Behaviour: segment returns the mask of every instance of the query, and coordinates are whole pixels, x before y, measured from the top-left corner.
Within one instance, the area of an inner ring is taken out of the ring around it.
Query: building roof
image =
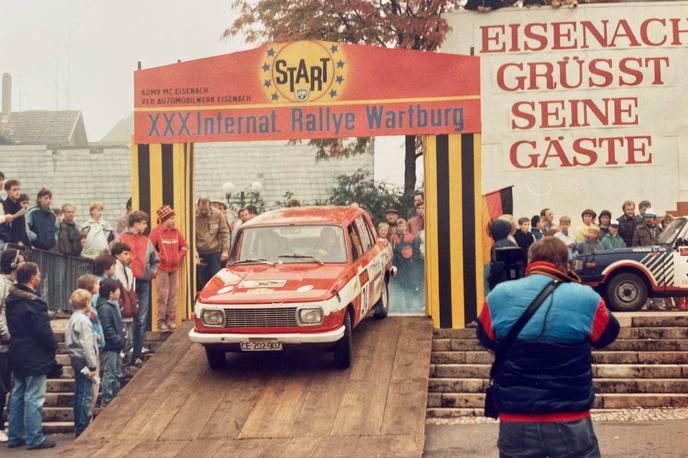
[[[327,206],[319,206],[315,207],[300,207],[284,208],[271,211],[259,215],[243,224],[241,228],[246,228],[254,226],[295,225],[324,224],[347,225],[356,217],[364,213],[360,208]]]
[[[134,116],[133,112],[128,116],[120,120],[100,141],[100,143],[119,144],[130,144],[132,136],[134,133]]]
[[[14,144],[35,145],[84,146],[88,146],[88,141],[81,112],[74,110],[57,111],[36,110],[32,111],[12,112],[0,120],[0,137],[4,137]]]

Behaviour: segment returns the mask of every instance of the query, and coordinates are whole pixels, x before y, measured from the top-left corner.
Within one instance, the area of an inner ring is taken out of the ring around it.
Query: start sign
[[[135,142],[141,144],[349,137],[418,134],[450,134],[480,132],[480,65],[477,57],[383,48],[307,40],[280,44],[269,44],[253,50],[139,71],[135,72]]]
[[[313,102],[323,99],[329,101],[337,99],[342,92],[346,78],[348,67],[344,53],[337,44],[328,45],[324,43],[307,41],[287,44],[280,47],[270,46],[265,52],[266,63],[261,67],[261,83],[271,101],[304,102]]]

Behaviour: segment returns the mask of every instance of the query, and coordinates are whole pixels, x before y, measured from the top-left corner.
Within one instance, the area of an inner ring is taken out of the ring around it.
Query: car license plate
[[[241,342],[240,347],[241,351],[245,351],[247,352],[252,351],[256,351],[260,352],[265,351],[282,351],[282,343],[270,341],[271,342]]]

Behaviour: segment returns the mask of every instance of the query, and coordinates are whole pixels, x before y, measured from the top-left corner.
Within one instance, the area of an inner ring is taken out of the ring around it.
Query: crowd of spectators
[[[660,217],[647,200],[640,201],[636,209],[635,201],[627,200],[622,204],[620,216],[614,219],[610,210],[602,210],[599,214],[591,208],[583,210],[578,223],[574,225],[570,216],[561,216],[556,222],[554,211],[550,208],[545,208],[531,217],[521,217],[517,219],[510,215],[503,215],[490,223],[489,231],[494,243],[491,253],[491,270],[489,280],[491,285],[501,282],[505,273],[499,268],[499,263],[495,258],[495,248],[506,247],[518,247],[522,249],[522,260],[524,268],[527,263],[529,249],[532,244],[546,236],[552,236],[562,241],[567,246],[570,261],[579,255],[589,255],[599,251],[628,247],[650,246],[657,243],[662,232],[672,222],[672,217],[668,214]],[[663,300],[651,299],[647,308],[654,309],[686,308],[686,300],[672,299]]]

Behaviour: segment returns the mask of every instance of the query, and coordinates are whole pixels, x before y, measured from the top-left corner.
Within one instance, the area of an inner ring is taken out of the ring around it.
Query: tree
[[[306,39],[343,42],[353,44],[363,44],[419,50],[434,51],[438,49],[450,28],[443,14],[456,9],[461,5],[462,0],[348,0],[344,2],[321,0],[233,0],[232,6],[240,11],[239,16],[223,34],[224,39],[243,32],[248,42],[265,41],[282,42]],[[372,139],[360,138],[347,142],[340,139],[312,140],[311,144],[317,146],[317,159],[347,157],[367,151]],[[414,136],[407,136],[405,144],[404,196],[412,196],[416,186],[416,159],[423,154]]]
[[[330,191],[326,204],[335,205],[349,205],[355,202],[362,208],[369,211],[374,222],[385,221],[385,211],[390,208],[395,208],[401,211],[408,206],[404,204],[401,190],[393,186],[383,182],[376,183],[368,171],[360,169],[350,175],[341,175],[336,178],[336,184]]]

